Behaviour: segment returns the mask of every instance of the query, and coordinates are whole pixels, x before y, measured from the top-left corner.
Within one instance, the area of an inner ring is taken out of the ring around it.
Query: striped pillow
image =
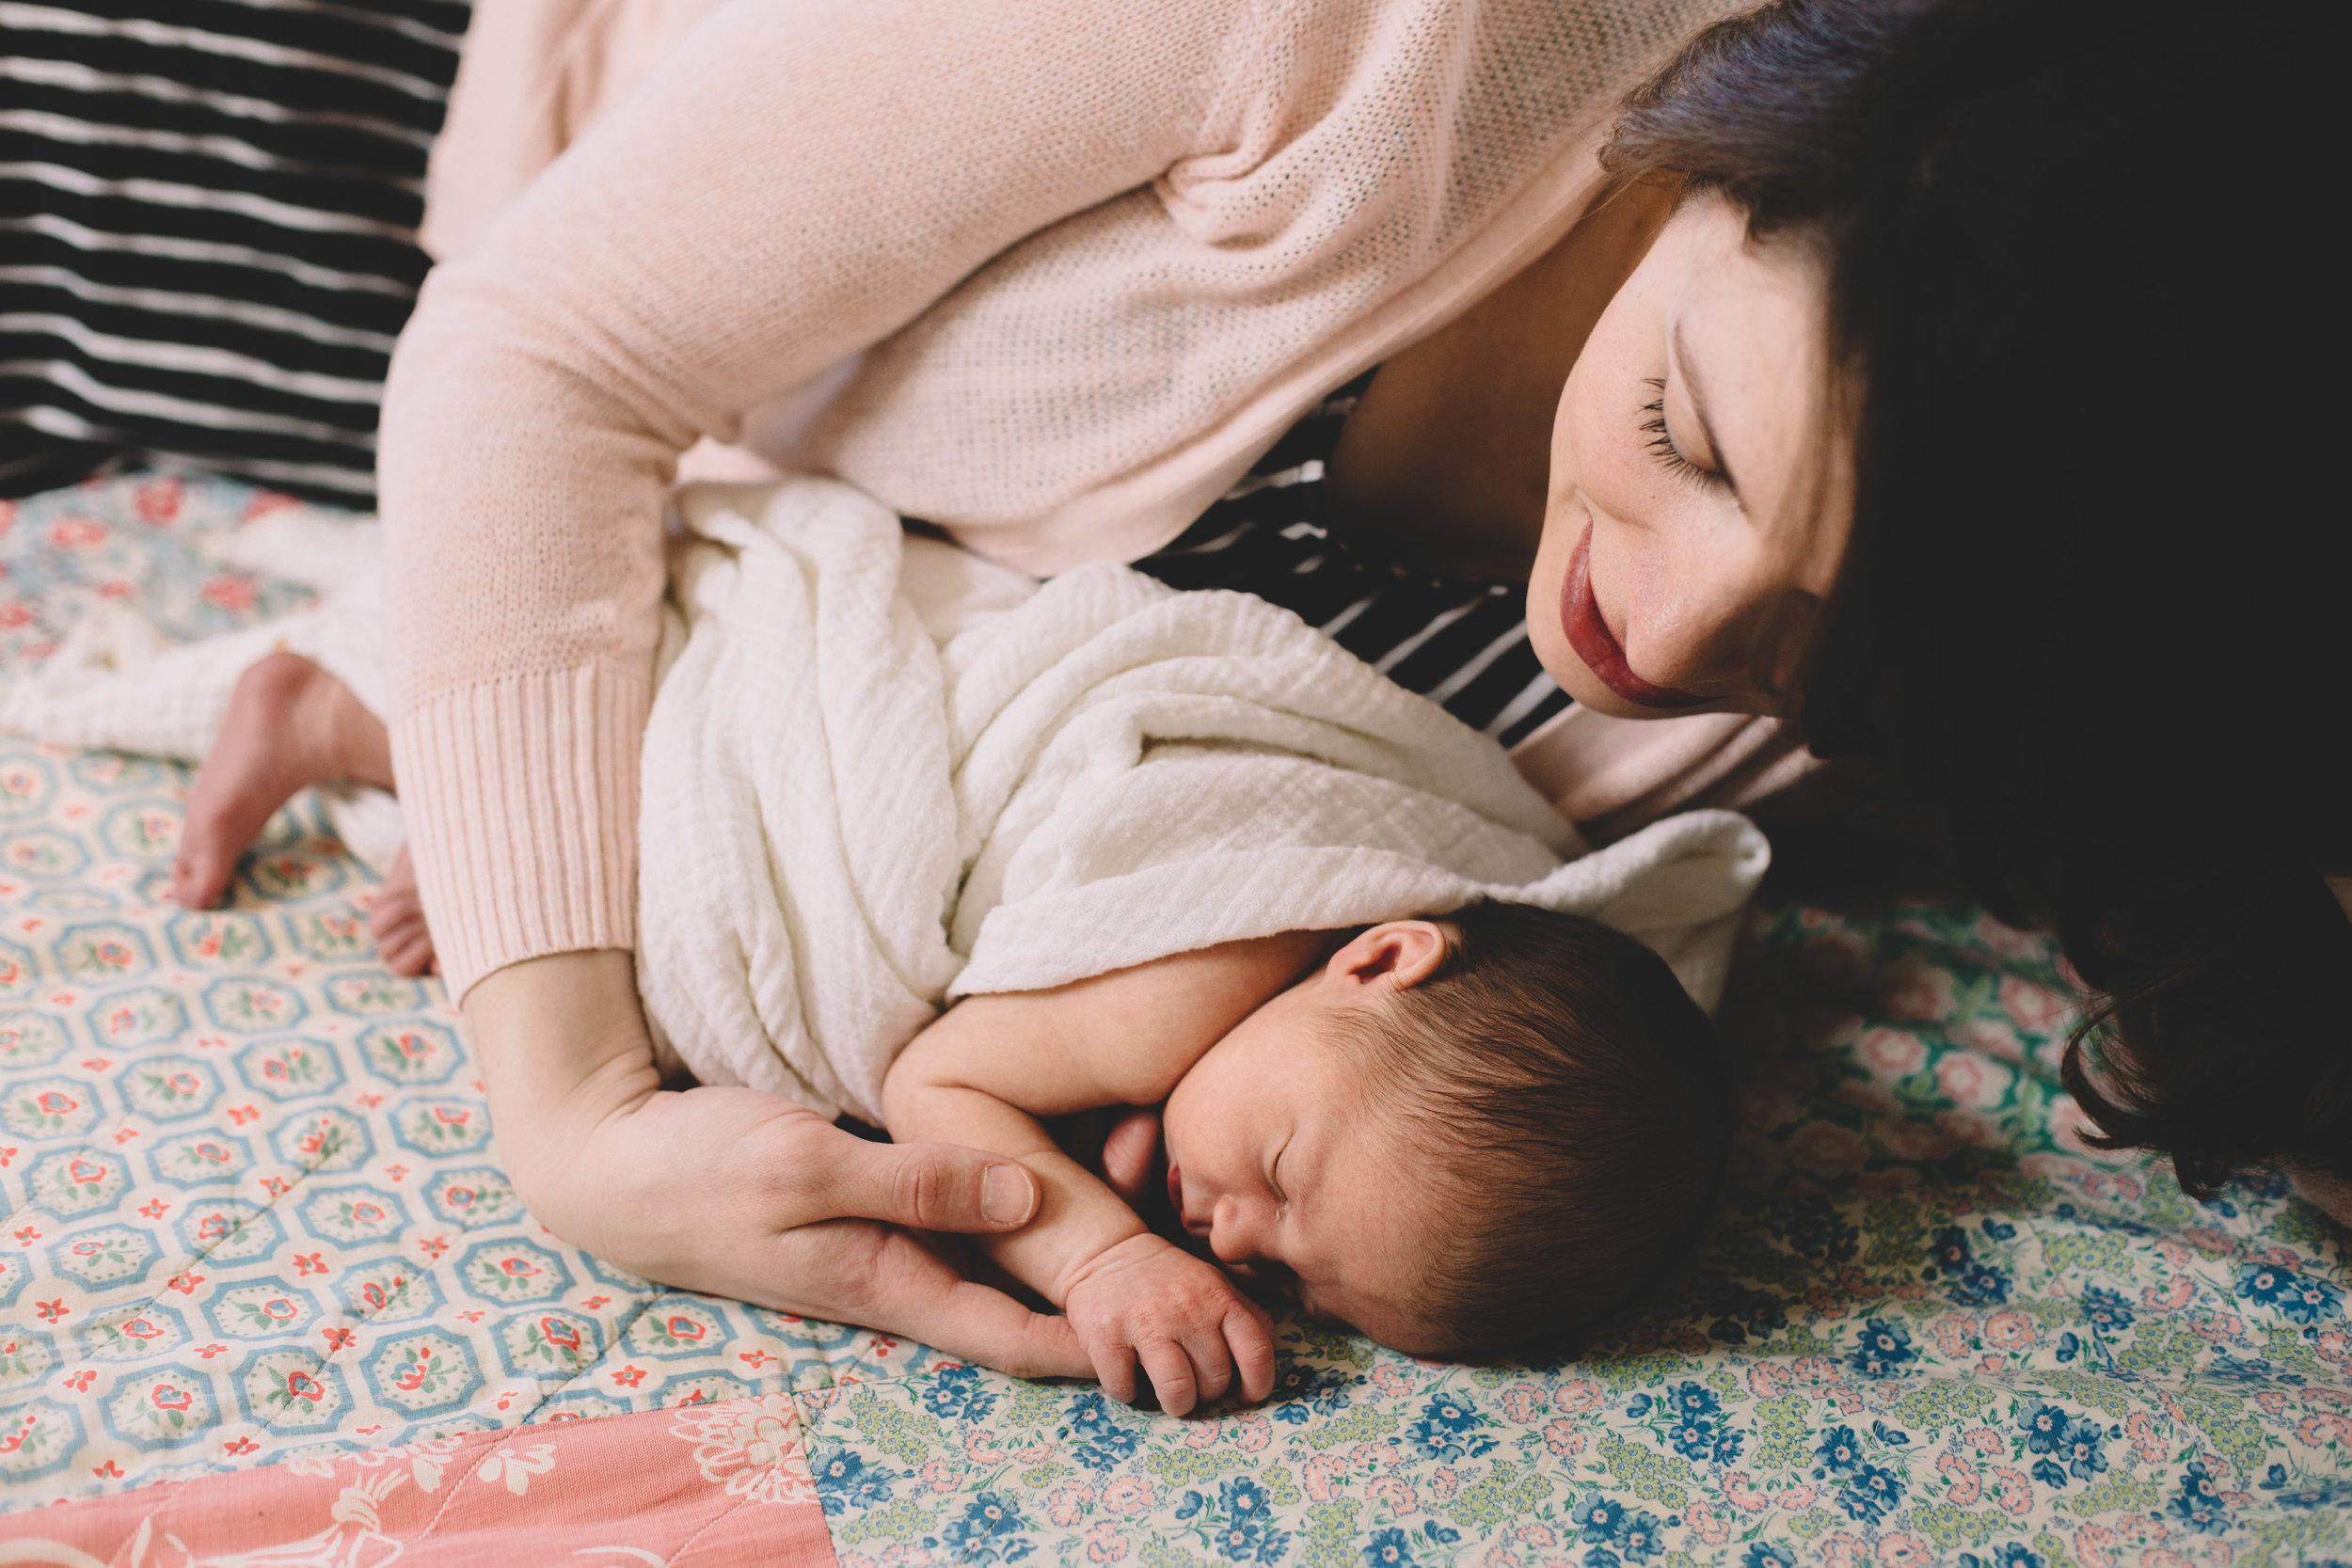
[[[387,359],[429,262],[415,244],[426,154],[441,117],[469,9],[453,0],[0,0],[0,494],[23,494],[72,481],[127,451],[189,463],[346,506],[373,507],[374,434]]]

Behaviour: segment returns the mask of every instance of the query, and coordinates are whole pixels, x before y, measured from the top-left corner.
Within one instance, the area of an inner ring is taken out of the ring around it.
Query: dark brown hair
[[[1366,1109],[1407,1125],[1430,1161],[1430,1185],[1452,1199],[1438,1265],[1415,1307],[1455,1354],[1557,1343],[1623,1306],[1689,1245],[1713,1196],[1728,1147],[1730,1122],[1725,1074],[1712,1026],[1661,958],[1629,937],[1587,919],[1519,905],[1483,902],[1443,919],[1449,948],[1439,970],[1378,1011],[1352,1041],[1367,1056]]]
[[[2112,1143],[2169,1151],[2185,1186],[2201,1194],[2247,1164],[2280,1156],[2352,1176],[2352,1033],[2340,990],[2352,972],[2352,927],[2320,879],[2352,865],[2340,779],[2352,649],[2341,605],[2348,581],[2344,508],[2312,356],[2337,369],[2311,323],[2342,290],[2320,274],[2327,201],[2311,182],[2339,137],[2321,119],[2340,91],[2316,6],[2244,8],[2206,0],[1785,0],[1708,29],[1632,102],[1605,159],[1622,179],[1668,170],[1744,208],[1754,236],[1796,235],[1817,245],[1827,268],[1834,361],[1857,387],[1853,543],[1802,686],[1802,720],[1817,752],[1867,759],[1930,804],[1979,895],[2007,918],[2052,923],[2094,998],[2065,1064],[2065,1083]]]

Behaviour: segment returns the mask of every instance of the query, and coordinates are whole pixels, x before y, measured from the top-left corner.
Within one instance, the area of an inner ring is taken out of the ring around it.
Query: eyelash
[[[1666,423],[1663,407],[1665,385],[1663,378],[1645,378],[1645,384],[1658,390],[1658,399],[1642,405],[1641,412],[1652,416],[1639,427],[1649,437],[1646,443],[1656,461],[1670,471],[1704,483],[1721,483],[1722,475],[1689,460],[1677,446]]]

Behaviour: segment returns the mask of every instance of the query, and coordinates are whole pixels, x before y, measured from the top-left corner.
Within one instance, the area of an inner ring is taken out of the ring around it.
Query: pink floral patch
[[[1931,966],[1915,958],[1905,958],[1881,973],[1880,998],[1886,1012],[1895,1018],[1929,1022],[1949,1018],[1957,1004],[1950,971]]]
[[[1935,1070],[1938,1086],[1943,1093],[1965,1109],[1994,1110],[2006,1102],[2015,1075],[2008,1066],[1974,1054],[1954,1052],[1938,1060]]]
[[[1879,1072],[1891,1076],[1904,1076],[1919,1070],[1928,1061],[1928,1048],[1913,1034],[1881,1027],[1869,1031],[1856,1046],[1856,1054],[1865,1064]]]

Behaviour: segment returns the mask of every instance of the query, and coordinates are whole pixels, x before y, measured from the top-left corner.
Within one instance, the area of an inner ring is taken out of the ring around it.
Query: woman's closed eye
[[[1649,417],[1639,427],[1648,437],[1646,444],[1656,461],[1670,471],[1703,485],[1728,487],[1727,476],[1692,460],[1685,454],[1669,427],[1664,409],[1665,381],[1661,378],[1645,378],[1645,383],[1659,393],[1656,399],[1641,406],[1640,412]]]

